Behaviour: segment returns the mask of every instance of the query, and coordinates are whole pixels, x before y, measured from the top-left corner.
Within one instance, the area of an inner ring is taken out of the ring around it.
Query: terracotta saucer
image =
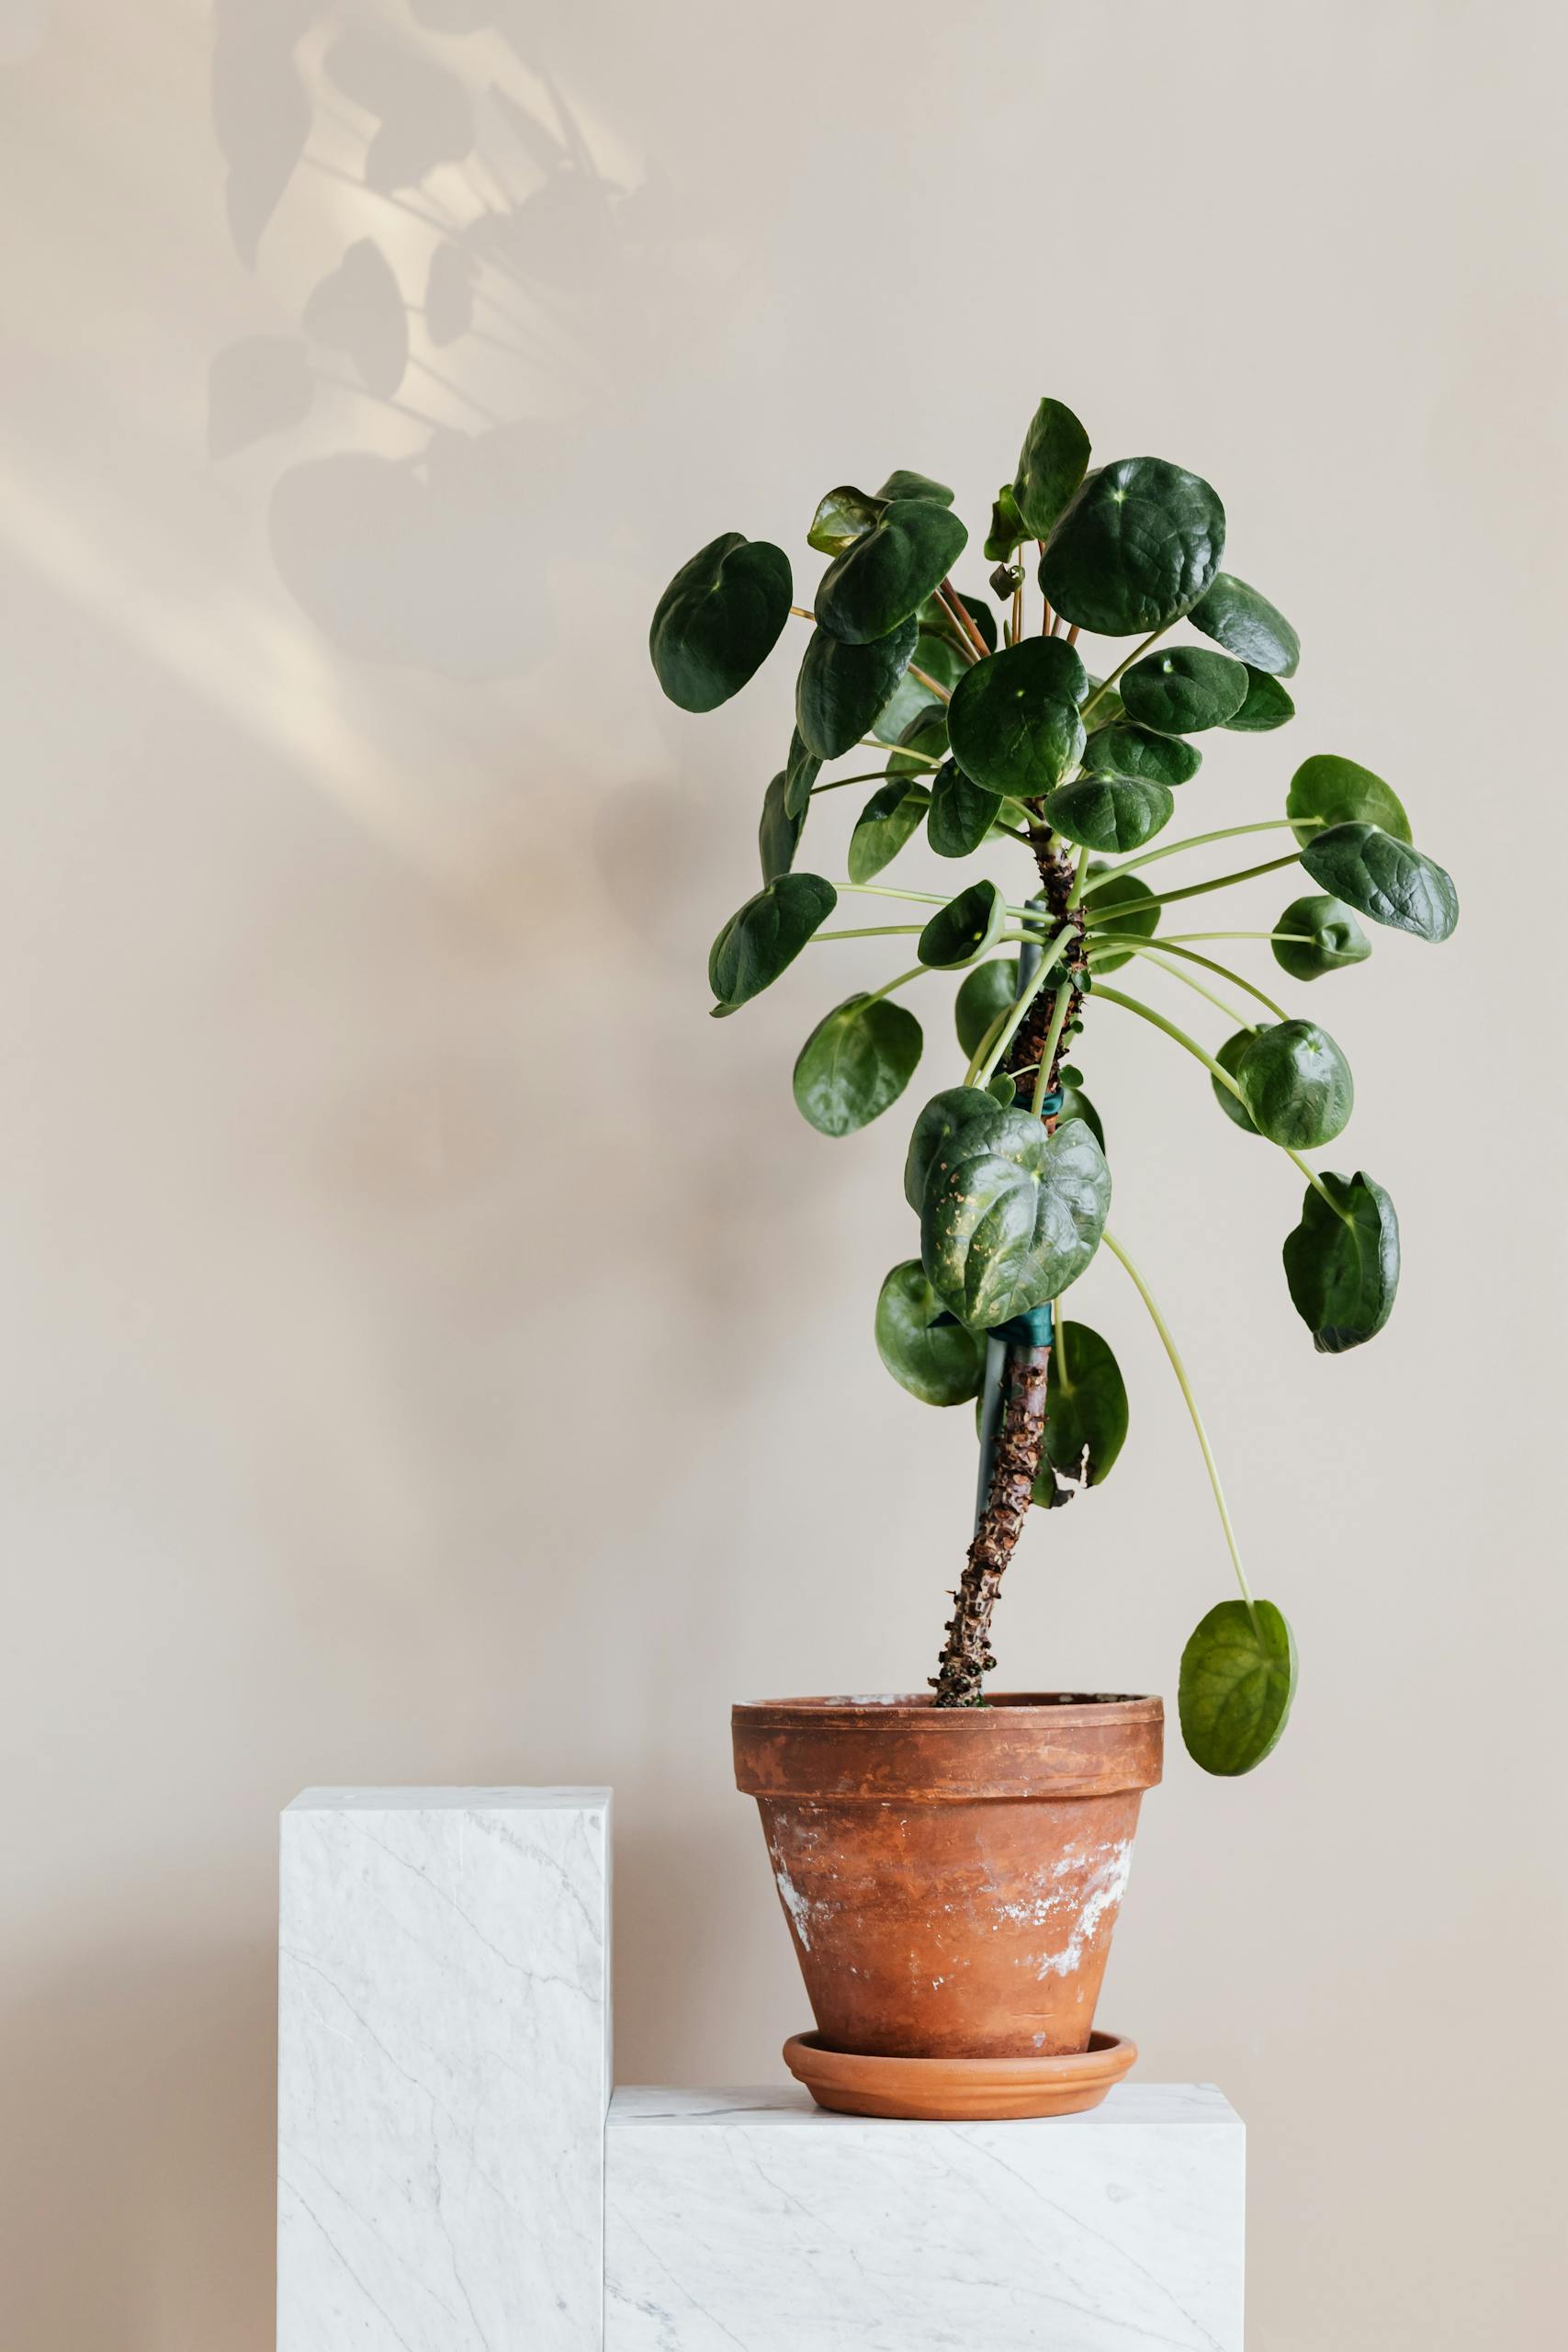
[[[1136,2062],[1136,2045],[1126,2038],[1096,2030],[1086,2052],[1041,2057],[954,2059],[867,2055],[830,2049],[815,2031],[792,2036],[784,2047],[784,2061],[821,2108],[863,2116],[953,2121],[1044,2117],[1084,2111],[1096,2106]]]

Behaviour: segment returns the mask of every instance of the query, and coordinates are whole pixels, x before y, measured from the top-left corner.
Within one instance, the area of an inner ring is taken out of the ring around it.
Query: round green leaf
[[[1279,918],[1274,931],[1295,936],[1274,939],[1272,950],[1276,962],[1293,978],[1309,982],[1332,971],[1358,964],[1371,956],[1371,946],[1352,910],[1336,897],[1310,894],[1294,900]]]
[[[966,1058],[972,1058],[1000,1016],[1016,1002],[1019,982],[1018,958],[1010,956],[978,964],[965,978],[956,994],[953,1009],[957,1040]]]
[[[1129,1404],[1123,1378],[1110,1345],[1090,1327],[1061,1318],[1048,1365],[1046,1415],[1041,1470],[1034,1486],[1033,1501],[1048,1507],[1069,1498],[1057,1481],[1065,1479],[1089,1487],[1103,1482],[1119,1455],[1129,1428]]]
[[[786,815],[804,820],[812,790],[820,774],[823,760],[809,752],[796,727],[792,733],[786,762],[784,805]]]
[[[1042,540],[1047,538],[1067,503],[1082,483],[1091,452],[1089,437],[1077,417],[1061,402],[1043,398],[1025,434],[1011,496],[1026,536]]]
[[[1156,901],[1156,895],[1140,875],[1106,875],[1098,861],[1091,859],[1082,903],[1091,922],[1116,909],[1113,920],[1107,922],[1105,928],[1142,938],[1152,937],[1158,926],[1162,910]],[[1132,950],[1096,950],[1094,970],[1104,976],[1131,961]]]
[[[983,1378],[986,1352],[985,1340],[951,1318],[917,1260],[910,1260],[893,1268],[881,1286],[875,1310],[875,1340],[881,1360],[895,1380],[921,1401],[940,1408],[963,1403],[976,1396]]]
[[[1352,1113],[1354,1091],[1350,1069],[1336,1042],[1319,1025],[1299,1019],[1263,1027],[1253,1035],[1235,1064],[1235,1075],[1257,1130],[1275,1144],[1300,1150],[1326,1144],[1341,1134]]]
[[[1210,587],[1224,550],[1224,511],[1215,491],[1199,477],[1156,458],[1137,458],[1112,463],[1089,475],[1056,523],[1039,569],[1040,585],[1048,600],[1071,623],[1104,636],[1139,635],[1165,626],[1190,610]]]
[[[916,951],[920,964],[936,968],[953,968],[989,950],[1003,925],[1006,901],[995,884],[983,878],[966,888],[933,915],[919,935]]]
[[[1102,1123],[1089,1096],[1077,1085],[1067,1083],[1061,1087],[1062,1101],[1059,1120],[1080,1119],[1088,1125],[1103,1152],[1105,1148],[1105,1139]]]
[[[1458,922],[1459,907],[1456,888],[1445,870],[1404,842],[1369,823],[1339,824],[1315,836],[1301,853],[1301,865],[1322,888],[1373,920],[1435,944],[1449,938]]]
[[[970,777],[989,790],[1027,799],[1049,789],[1080,760],[1086,739],[1077,706],[1088,689],[1088,676],[1075,650],[1064,639],[1033,637],[978,662],[960,678],[948,710],[949,739],[956,760]]]
[[[998,1103],[987,1089],[960,1086],[942,1091],[923,1106],[912,1130],[904,1170],[904,1197],[917,1215],[920,1213],[931,1171],[937,1157],[962,1127],[976,1124],[989,1132],[998,1114]]]
[[[1075,842],[1103,851],[1133,851],[1154,837],[1168,820],[1175,808],[1171,792],[1165,785],[1135,778],[1089,775],[1059,786],[1043,797],[1043,813],[1050,826]]]
[[[919,630],[912,616],[887,636],[866,644],[849,644],[821,627],[813,631],[797,679],[795,707],[797,729],[808,752],[821,760],[837,758],[861,740],[889,703],[914,653]]]
[[[1132,776],[1174,787],[1191,780],[1201,764],[1201,751],[1179,737],[1162,735],[1132,724],[1115,723],[1100,727],[1088,737],[1083,765],[1092,774]]]
[[[824,1135],[840,1138],[866,1125],[901,1095],[919,1060],[923,1040],[919,1023],[908,1011],[886,999],[873,999],[863,993],[853,996],[827,1015],[808,1037],[794,1068],[795,1101],[807,1121]]]
[[[1122,677],[1121,690],[1127,715],[1133,721],[1167,735],[1180,735],[1224,724],[1241,707],[1247,697],[1248,680],[1246,667],[1227,655],[1206,649],[1182,646],[1157,650],[1135,664]]]
[[[1248,691],[1240,707],[1224,724],[1232,731],[1258,732],[1270,731],[1288,722],[1295,714],[1294,701],[1277,677],[1247,664]]]
[[[953,1312],[972,1328],[991,1327],[1059,1296],[1089,1264],[1099,1244],[1110,1204],[1111,1178],[1102,1153],[1085,1123],[1064,1122],[1051,1134],[1026,1111],[998,1108],[988,1126],[972,1119],[953,1127],[931,1159],[921,1207],[921,1259],[928,1276]]]
[[[1326,1202],[1314,1186],[1305,1192],[1301,1222],[1285,1239],[1282,1254],[1291,1297],[1320,1352],[1338,1353],[1366,1342],[1384,1327],[1393,1310],[1401,1269],[1397,1216],[1385,1189],[1360,1170],[1348,1180],[1325,1171],[1320,1181],[1332,1198]]]
[[[872,794],[854,826],[847,854],[847,869],[851,882],[864,885],[884,869],[920,826],[931,805],[931,793],[924,785],[902,776],[893,776]]]
[[[1239,1084],[1239,1069],[1241,1058],[1256,1035],[1263,1034],[1273,1024],[1263,1023],[1257,1030],[1244,1029],[1235,1034],[1218,1048],[1214,1057],[1221,1067]],[[1257,1135],[1258,1131],[1245,1102],[1211,1074],[1211,1087],[1219,1105],[1230,1119],[1247,1133]]]
[[[1287,797],[1286,815],[1294,820],[1318,820],[1317,826],[1302,825],[1295,837],[1304,844],[1316,830],[1349,823],[1376,825],[1404,843],[1412,839],[1408,819],[1395,794],[1381,778],[1354,762],[1334,755],[1315,755],[1302,763],[1293,775]]]
[[[967,542],[965,527],[948,507],[922,499],[901,499],[890,502],[870,530],[854,539],[829,568],[818,586],[814,607],[818,623],[849,644],[863,645],[885,638],[904,620],[913,617],[949,571]]]
[[[837,901],[837,892],[829,882],[810,873],[783,873],[742,906],[722,929],[710,951],[709,979],[720,1012],[730,1012],[761,992],[782,974],[829,914]]]
[[[1235,575],[1222,571],[1216,573],[1209,589],[1189,614],[1190,624],[1255,670],[1285,677],[1293,676],[1300,659],[1300,642],[1295,629],[1260,593]]]
[[[1001,808],[1003,796],[976,785],[950,760],[936,775],[931,792],[931,811],[927,830],[929,842],[935,854],[951,859],[970,854],[984,842]]]
[[[885,502],[916,499],[929,501],[944,505],[951,505],[954,494],[952,488],[921,472],[907,469],[894,469],[876,493],[878,499]]]
[[[1240,1599],[1222,1602],[1207,1613],[1188,1641],[1181,1658],[1179,1685],[1179,1717],[1184,1743],[1195,1762],[1211,1774],[1234,1777],[1252,1770],[1270,1753],[1284,1730],[1296,1688],[1298,1667],[1294,1638],[1282,1613],[1270,1601],[1258,1600],[1251,1611]]]
[[[886,501],[870,495],[851,485],[843,485],[828,492],[818,503],[807,543],[820,552],[836,557],[874,527],[884,511]]]
[[[806,819],[807,809],[793,817],[785,807],[787,773],[783,770],[773,776],[766,788],[759,831],[759,849],[763,882],[768,884],[790,869]]]
[[[710,542],[675,575],[655,609],[649,639],[652,662],[666,696],[686,710],[700,713],[719,706],[745,685],[769,654],[787,622],[794,591],[788,557],[772,543],[748,541],[741,533],[728,533]]]
[[[945,759],[948,752],[945,709],[940,703],[930,703],[903,729],[890,755],[887,767],[888,777],[901,775],[931,785],[933,772],[930,761]]]

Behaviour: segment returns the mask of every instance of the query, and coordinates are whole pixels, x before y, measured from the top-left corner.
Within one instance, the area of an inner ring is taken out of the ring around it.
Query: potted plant
[[[969,537],[942,483],[911,471],[822,498],[807,540],[827,561],[807,613],[781,548],[728,533],[678,571],[655,611],[649,650],[665,694],[694,713],[722,704],[751,678],[795,616],[807,622],[788,755],[761,798],[761,886],[721,928],[709,956],[716,1017],[736,1013],[818,942],[886,934],[905,968],[825,1012],[795,1063],[795,1102],[814,1128],[840,1138],[899,1102],[922,1054],[922,1030],[905,993],[933,972],[959,976],[953,1009],[961,1066],[912,1122],[903,1187],[919,1235],[880,1285],[874,1336],[886,1370],[923,1404],[976,1410],[979,1455],[976,1525],[927,1694],[795,1700],[735,1709],[737,1781],[759,1800],[777,1883],[818,2025],[786,2053],[823,2103],[897,2115],[1033,2113],[1093,2103],[1132,2052],[1092,2023],[1142,1792],[1161,1776],[1162,1708],[1155,1697],[988,1691],[995,1603],[1026,1522],[1110,1474],[1127,1430],[1127,1392],[1108,1340],[1064,1313],[1063,1297],[1102,1246],[1120,1261],[1157,1329],[1192,1419],[1240,1591],[1204,1615],[1181,1655],[1178,1699],[1184,1744],[1206,1771],[1234,1776],[1259,1764],[1283,1732],[1296,1683],[1296,1650],[1282,1611],[1249,1589],[1206,1432],[1175,1341],[1143,1275],[1109,1226],[1111,1168],[1082,1069],[1122,1020],[1148,1023],[1205,1071],[1220,1109],[1242,1133],[1283,1150],[1306,1181],[1300,1219],[1282,1247],[1288,1292],[1320,1352],[1337,1354],[1372,1339],[1390,1317],[1400,1267],[1394,1205],[1373,1175],[1314,1169],[1302,1155],[1337,1140],[1352,1111],[1351,1069],[1334,1037],[1214,955],[1218,941],[1262,941],[1290,982],[1313,983],[1369,956],[1362,919],[1436,943],[1458,920],[1452,881],[1417,848],[1394,790],[1350,759],[1315,754],[1296,766],[1279,817],[1164,839],[1212,729],[1269,734],[1292,719],[1297,633],[1268,599],[1227,569],[1225,510],[1205,480],[1153,457],[1090,466],[1088,435],[1063,403],[1041,401],[984,541],[992,602],[953,584]],[[874,785],[849,840],[847,882],[837,887],[800,863],[803,832],[818,797],[853,784]],[[1021,880],[967,879],[948,897],[880,878],[920,830],[938,856],[1021,866]],[[1233,1026],[1213,1052],[1123,983],[1140,963],[1158,965]],[[1269,931],[1224,928],[1213,894],[1277,869],[1287,903]],[[1247,864],[1188,881],[1162,861],[1247,836]],[[829,923],[846,891],[862,900],[852,923]]]

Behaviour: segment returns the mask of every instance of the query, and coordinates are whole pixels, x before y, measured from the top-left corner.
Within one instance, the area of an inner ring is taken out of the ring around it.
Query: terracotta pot
[[[926,2059],[1049,2059],[1086,2052],[1129,1863],[1142,1792],[1161,1779],[1164,1710],[1158,1698],[1045,1693],[1000,1696],[981,1709],[938,1710],[921,1696],[795,1699],[737,1706],[732,1714],[737,1786],[757,1798],[777,1883],[822,2043],[834,2052]]]

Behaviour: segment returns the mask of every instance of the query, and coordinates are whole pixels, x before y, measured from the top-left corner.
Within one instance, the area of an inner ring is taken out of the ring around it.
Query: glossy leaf
[[[1377,922],[1403,930],[1435,944],[1448,938],[1457,924],[1459,910],[1457,893],[1448,872],[1415,849],[1371,824],[1340,824],[1314,837],[1301,853],[1301,863],[1306,873],[1325,889]]]
[[[1092,918],[1114,908],[1119,910],[1106,928],[1142,938],[1151,937],[1157,929],[1163,910],[1155,902],[1156,895],[1140,875],[1106,875],[1096,860],[1091,859],[1083,901],[1086,911]],[[1093,969],[1104,976],[1131,961],[1132,950],[1096,949]]]
[[[953,968],[986,952],[994,943],[1004,922],[1006,903],[1002,894],[989,879],[981,879],[967,887],[931,917],[919,935],[916,952],[921,964],[937,968]]]
[[[1239,1084],[1239,1067],[1241,1058],[1256,1035],[1263,1034],[1273,1024],[1260,1023],[1257,1030],[1244,1029],[1232,1035],[1216,1051],[1214,1059]],[[1245,1132],[1257,1136],[1258,1131],[1245,1102],[1211,1074],[1210,1083],[1216,1100],[1226,1115]]]
[[[1188,616],[1191,625],[1254,670],[1284,677],[1293,676],[1300,659],[1300,640],[1293,628],[1269,601],[1237,576],[1223,571],[1216,573],[1211,586]]]
[[[931,704],[906,726],[889,757],[887,772],[889,776],[905,775],[931,786],[933,775],[931,760],[942,761],[948,753],[945,709],[941,704]]]
[[[1225,724],[1245,702],[1249,685],[1246,667],[1227,655],[1208,649],[1181,646],[1158,649],[1135,664],[1122,677],[1121,690],[1126,713],[1133,721],[1166,735],[1181,735]]]
[[[1348,1124],[1353,1107],[1354,1087],[1348,1065],[1337,1043],[1316,1023],[1296,1019],[1258,1029],[1237,1058],[1235,1075],[1257,1130],[1271,1142],[1299,1150],[1315,1148],[1334,1140]]]
[[[784,806],[787,815],[804,820],[811,792],[820,774],[823,760],[809,752],[797,728],[793,729],[786,762]]]
[[[1330,972],[1358,964],[1371,956],[1371,945],[1352,910],[1338,899],[1325,895],[1309,895],[1295,899],[1281,914],[1274,927],[1276,932],[1298,936],[1274,940],[1272,951],[1276,961],[1293,979],[1309,982]]]
[[[1059,1481],[1067,1480],[1087,1487],[1104,1482],[1122,1448],[1129,1424],[1129,1402],[1123,1378],[1111,1347],[1093,1328],[1063,1318],[1048,1365],[1046,1415],[1041,1471],[1034,1487],[1033,1501],[1048,1507],[1070,1498]]]
[[[851,485],[843,485],[828,492],[818,504],[807,541],[816,550],[835,557],[873,528],[884,511],[886,502],[881,497],[874,497]]]
[[[840,1137],[867,1125],[902,1094],[919,1060],[923,1043],[920,1024],[911,1012],[887,999],[874,999],[863,993],[853,996],[826,1016],[807,1039],[795,1063],[793,1081],[795,1102],[807,1122],[827,1136]]]
[[[1028,535],[1018,508],[1011,485],[1002,485],[993,504],[989,529],[982,550],[988,560],[998,563],[1009,562]]]
[[[783,770],[773,776],[766,788],[759,831],[759,851],[764,884],[769,883],[790,869],[806,819],[806,808],[797,816],[789,814],[785,806],[787,774]]]
[[[1184,1647],[1179,1669],[1179,1705],[1183,1741],[1194,1761],[1210,1773],[1232,1778],[1252,1770],[1270,1753],[1284,1730],[1296,1689],[1298,1666],[1294,1638],[1282,1613],[1271,1602],[1258,1600],[1252,1611],[1238,1598],[1220,1603],[1204,1616]]]
[[[928,500],[942,505],[951,505],[954,494],[952,488],[921,472],[907,469],[895,469],[878,490],[875,496],[886,502],[910,499]]]
[[[1139,635],[1163,627],[1190,610],[1212,584],[1224,547],[1224,510],[1215,492],[1201,478],[1158,458],[1137,458],[1115,462],[1089,474],[1057,522],[1039,567],[1043,593],[1068,622],[1105,636]]]
[[[881,1286],[875,1310],[875,1340],[882,1363],[896,1380],[920,1401],[939,1408],[957,1405],[977,1396],[984,1376],[986,1340],[952,1319],[917,1259],[894,1266]]]
[[[1043,398],[1026,432],[1012,488],[1012,498],[1027,536],[1041,540],[1047,538],[1068,503],[1083,481],[1091,450],[1089,437],[1077,417],[1064,403]]]
[[[814,874],[791,872],[780,876],[744,904],[721,930],[710,952],[709,977],[718,1012],[731,1012],[773,983],[795,958],[835,907],[838,895],[832,885]]]
[[[1015,956],[980,963],[966,976],[957,992],[953,1008],[955,1028],[959,1045],[966,1058],[972,1058],[998,1020],[1016,1001],[1019,981],[1019,964]]]
[[[921,620],[910,662],[890,700],[874,723],[871,732],[891,744],[908,739],[913,726],[935,718],[942,726],[941,752],[946,752],[945,719],[947,707],[926,682],[913,673],[918,669],[950,694],[970,664],[951,636],[940,632]]]
[[[1002,806],[1002,796],[976,784],[950,760],[936,775],[931,792],[931,812],[927,828],[929,844],[937,854],[950,858],[967,856],[983,844]]]
[[[719,706],[744,686],[771,651],[788,620],[794,589],[788,559],[776,546],[729,532],[714,540],[681,569],[660,599],[650,628],[649,650],[665,695],[684,709],[700,714]]]
[[[1348,1179],[1325,1171],[1320,1180],[1332,1197],[1332,1205],[1312,1186],[1305,1192],[1301,1222],[1285,1239],[1282,1255],[1291,1298],[1312,1333],[1317,1351],[1336,1354],[1364,1343],[1382,1329],[1392,1313],[1400,1274],[1400,1236],[1393,1204],[1383,1188],[1361,1170]]]
[[[1294,773],[1287,797],[1286,815],[1294,820],[1317,819],[1318,827],[1300,826],[1295,836],[1303,842],[1313,838],[1314,831],[1349,822],[1375,825],[1405,844],[1412,839],[1408,819],[1396,795],[1379,776],[1353,762],[1335,755],[1315,755],[1303,762]]]
[[[1170,790],[1162,784],[1135,778],[1089,775],[1057,787],[1044,797],[1043,812],[1049,825],[1071,841],[1098,850],[1129,852],[1141,846],[1159,831],[1173,813],[1174,802]]]
[[[964,526],[949,508],[921,498],[891,501],[869,531],[854,539],[829,568],[818,586],[814,607],[818,623],[848,644],[865,645],[879,639],[917,614],[962,552],[968,537]]]
[[[1059,1117],[1063,1121],[1074,1118],[1080,1119],[1088,1125],[1103,1152],[1105,1148],[1105,1137],[1102,1123],[1090,1099],[1077,1085],[1069,1083],[1061,1087],[1062,1101]]]
[[[1241,706],[1224,724],[1230,731],[1255,732],[1271,731],[1293,718],[1296,707],[1292,696],[1277,677],[1247,664],[1248,691]]]
[[[921,1207],[921,1257],[927,1274],[952,1311],[972,1328],[989,1327],[1058,1297],[1086,1268],[1098,1247],[1111,1196],[1110,1172],[1094,1136],[1081,1121],[1065,1122],[1052,1135],[1026,1111],[998,1108],[990,1128],[971,1120],[955,1127],[932,1159]]]
[[[847,854],[847,871],[851,881],[861,886],[874,879],[918,831],[931,805],[931,791],[922,784],[902,776],[892,778],[871,794],[853,829]]]
[[[888,636],[863,645],[850,645],[820,627],[812,633],[797,681],[795,700],[796,728],[807,750],[822,761],[839,757],[862,739],[889,703],[913,656],[919,629],[912,616]]]
[[[926,1102],[917,1118],[907,1152],[903,1181],[906,1200],[918,1216],[920,1212],[932,1167],[960,1129],[977,1123],[989,1133],[998,1114],[998,1102],[985,1089],[961,1085],[944,1090]]]
[[[993,792],[1031,798],[1049,789],[1080,760],[1086,738],[1077,705],[1088,689],[1088,676],[1077,654],[1063,639],[1032,637],[977,663],[960,679],[948,711],[949,738],[955,757],[968,776]]]
[[[1100,727],[1089,736],[1083,758],[1086,769],[1094,774],[1133,776],[1168,786],[1179,786],[1194,777],[1201,763],[1201,751],[1178,736],[1163,735],[1129,723],[1117,723]]]

